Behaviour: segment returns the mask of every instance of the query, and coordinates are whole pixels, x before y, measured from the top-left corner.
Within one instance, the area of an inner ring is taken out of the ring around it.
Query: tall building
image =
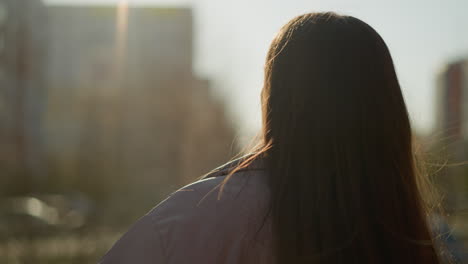
[[[437,83],[438,88],[437,95],[437,129],[446,135],[453,137],[456,139],[468,139],[468,59],[449,64],[438,74]]]
[[[42,119],[45,107],[45,85],[43,65],[46,59],[47,33],[47,20],[45,14],[45,8],[40,0],[0,0],[0,146],[0,165],[3,173],[1,186],[13,187],[9,185],[12,181],[22,182],[23,187],[28,189],[27,185],[33,185],[41,177],[45,175],[43,163],[44,147],[42,137]]]
[[[90,184],[82,188],[94,188],[102,192],[119,190],[118,195],[129,203],[138,196],[152,205],[162,195],[206,172],[211,168],[227,160],[234,135],[221,105],[211,94],[209,81],[200,78],[193,73],[193,21],[191,8],[128,7],[121,5],[116,7],[108,6],[48,6],[48,15],[50,22],[50,40],[47,80],[49,85],[49,105],[47,117],[47,141],[51,155],[61,159],[60,173],[70,178],[70,183]],[[114,205],[124,208],[123,201]],[[198,144],[203,141],[207,144],[202,146]]]
[[[447,158],[449,163],[464,161],[468,160],[468,152],[466,148],[468,145],[468,59],[464,59],[449,64],[444,67],[437,77],[436,108],[436,134],[441,136],[436,140],[440,141],[440,148],[446,149]],[[447,199],[453,208],[459,207],[466,203],[466,195],[468,180],[468,171],[462,166],[456,166],[447,171],[443,176],[447,186]]]
[[[64,117],[55,112],[49,124],[49,132],[54,136],[50,144],[58,148],[80,147],[79,141],[82,125],[82,117],[89,109],[82,107],[86,100],[96,100],[107,101],[111,104],[117,100],[124,100],[123,105],[134,98],[140,100],[144,94],[153,92],[169,85],[177,85],[179,93],[188,88],[186,82],[192,83],[198,81],[192,74],[192,14],[189,8],[119,8],[108,6],[48,6],[51,43],[49,47],[48,82],[51,93],[49,97],[58,97],[61,104],[70,106]],[[126,113],[132,116],[132,111]],[[162,96],[158,91],[158,97]]]

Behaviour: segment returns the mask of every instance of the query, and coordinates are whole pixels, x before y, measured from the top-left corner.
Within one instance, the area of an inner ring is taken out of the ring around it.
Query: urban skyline
[[[387,2],[364,0],[317,0],[313,1],[295,0],[287,2],[259,0],[255,1],[241,0],[237,1],[191,0],[129,0],[129,5],[193,5],[195,20],[195,47],[194,62],[195,70],[203,76],[208,74],[214,77],[214,83],[220,83],[217,95],[228,99],[227,103],[246,135],[252,135],[260,126],[259,94],[262,84],[264,58],[270,41],[281,25],[294,16],[311,11],[333,11],[353,15],[366,21],[380,33],[390,48],[415,129],[424,134],[431,133],[435,126],[435,112],[436,76],[447,63],[468,56],[468,35],[464,33],[468,25],[468,20],[464,18],[468,5],[468,1],[452,0],[406,1],[402,0]],[[121,0],[47,0],[48,3],[75,4],[115,4]]]

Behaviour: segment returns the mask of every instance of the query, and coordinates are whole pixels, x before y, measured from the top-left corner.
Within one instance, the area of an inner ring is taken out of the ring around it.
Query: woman
[[[413,154],[410,122],[390,54],[382,38],[367,24],[356,18],[329,13],[312,13],[296,17],[283,27],[272,43],[267,56],[262,94],[263,125],[260,144],[250,154],[215,171],[203,179],[185,187],[173,194],[136,223],[106,255],[100,263],[279,263],[440,263],[427,222],[428,207],[422,196],[423,181],[419,180]]]

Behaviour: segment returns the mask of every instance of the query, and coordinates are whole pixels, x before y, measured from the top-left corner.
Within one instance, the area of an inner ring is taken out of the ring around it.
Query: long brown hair
[[[278,264],[297,263],[439,263],[427,219],[428,211],[422,196],[413,154],[412,135],[407,111],[390,53],[384,41],[374,29],[357,18],[329,13],[311,13],[296,17],[283,27],[273,41],[267,55],[264,85],[262,93],[263,126],[260,147],[240,167],[260,157],[266,160],[271,194],[269,215],[272,220],[274,235],[274,251]]]

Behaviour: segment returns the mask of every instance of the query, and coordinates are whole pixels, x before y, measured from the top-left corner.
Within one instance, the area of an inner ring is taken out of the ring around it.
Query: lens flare
[[[128,23],[129,13],[128,0],[121,0],[117,5],[116,24],[115,47],[115,76],[117,81],[120,82],[121,78],[124,74],[123,73],[125,67],[126,59],[127,44],[128,34]]]

